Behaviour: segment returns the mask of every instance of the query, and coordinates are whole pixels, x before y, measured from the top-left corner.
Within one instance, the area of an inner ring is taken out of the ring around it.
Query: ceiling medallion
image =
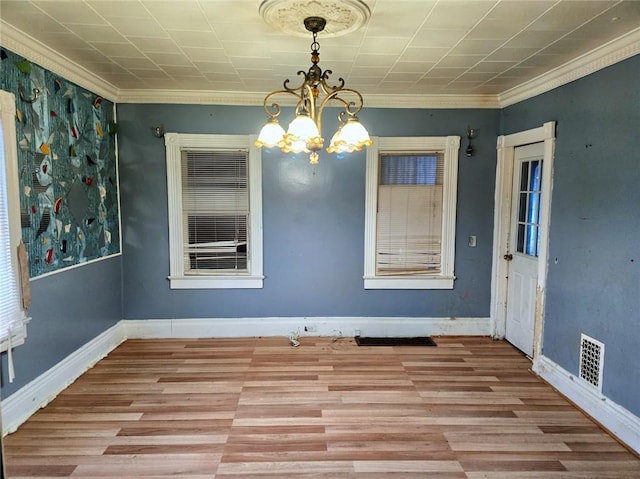
[[[274,28],[288,34],[297,36],[308,37],[309,32],[304,25],[304,19],[311,17],[323,17],[326,21],[326,26],[323,32],[323,38],[340,36],[348,34],[357,30],[368,22],[370,15],[370,9],[362,0],[314,0],[310,1],[292,0],[265,0],[260,4],[259,12],[265,22]]]

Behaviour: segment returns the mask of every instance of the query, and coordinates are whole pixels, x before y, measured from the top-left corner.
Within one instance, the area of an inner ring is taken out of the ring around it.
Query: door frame
[[[495,200],[490,312],[491,322],[491,331],[494,338],[504,339],[506,331],[506,317],[509,263],[503,257],[507,250],[510,237],[512,188],[515,151],[516,147],[534,143],[544,142],[542,185],[542,195],[544,199],[540,212],[540,248],[539,252],[534,319],[533,360],[540,355],[542,348],[542,338],[548,264],[549,231],[556,125],[555,121],[550,121],[537,128],[497,137],[497,158]]]

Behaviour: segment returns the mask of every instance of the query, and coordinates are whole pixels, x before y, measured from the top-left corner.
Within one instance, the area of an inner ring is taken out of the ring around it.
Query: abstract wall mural
[[[0,49],[0,87],[16,96],[16,122],[21,211],[22,235],[28,251],[30,276],[34,277],[120,252],[120,235],[117,166],[116,167],[114,107],[113,103],[68,81],[61,77],[5,49]]]

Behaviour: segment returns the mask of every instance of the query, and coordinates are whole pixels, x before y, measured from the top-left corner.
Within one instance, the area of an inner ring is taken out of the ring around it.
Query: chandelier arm
[[[330,101],[334,100],[342,104],[344,108],[344,113],[350,117],[357,115],[363,108],[363,99],[360,93],[355,90],[347,88],[339,89],[327,94],[327,95],[320,104],[318,108],[318,118],[317,122],[320,126],[322,119],[322,114],[324,109]],[[343,93],[355,95],[357,101],[348,101],[338,95]],[[344,119],[339,115],[340,120]]]
[[[285,80],[285,88],[287,89],[273,91],[266,96],[263,102],[263,107],[265,111],[270,118],[276,118],[281,112],[281,108],[279,104],[274,101],[274,102],[269,105],[269,102],[272,97],[282,94],[285,95],[287,94],[295,96],[298,100],[298,105],[302,100],[301,94],[295,93],[301,88],[294,89],[286,88],[286,84],[289,80]]]
[[[332,86],[328,84],[329,76],[333,73],[332,70],[325,70],[321,77],[321,83],[323,91],[328,94],[333,91],[340,90],[344,89],[345,84],[345,80],[341,77],[337,78],[339,83],[340,84]]]

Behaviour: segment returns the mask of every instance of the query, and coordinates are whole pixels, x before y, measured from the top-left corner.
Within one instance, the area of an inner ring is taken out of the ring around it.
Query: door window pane
[[[541,196],[542,160],[526,160],[521,163],[520,174],[520,186],[517,217],[518,218],[516,252],[532,256],[538,256],[539,252],[539,227]]]

